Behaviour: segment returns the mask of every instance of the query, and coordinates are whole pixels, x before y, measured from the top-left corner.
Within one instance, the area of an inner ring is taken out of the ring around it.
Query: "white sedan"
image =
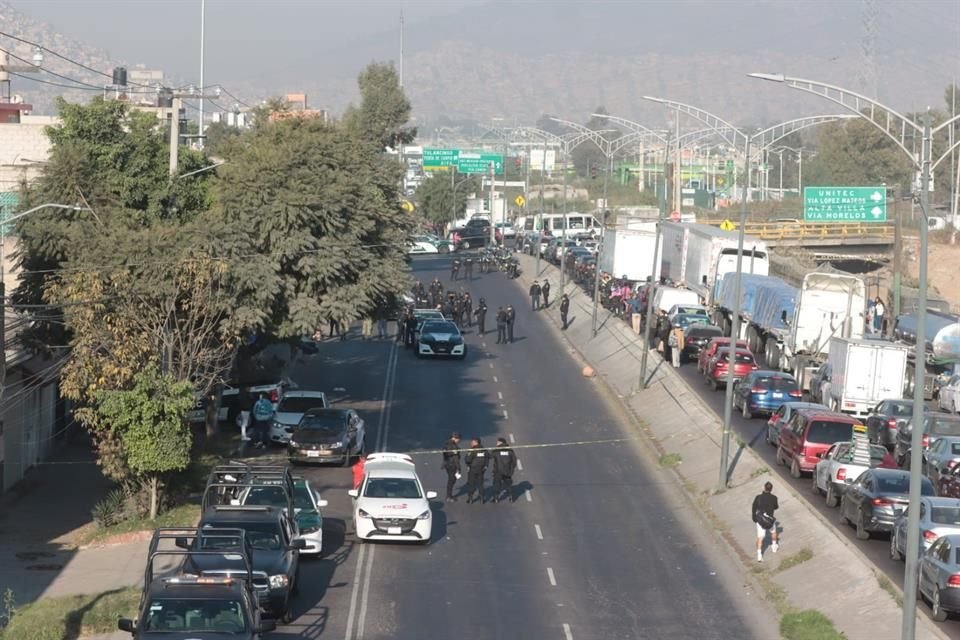
[[[313,490],[308,480],[297,477],[294,481],[294,504],[299,533],[298,539],[304,540],[306,545],[299,553],[304,554],[320,554],[323,549],[323,521],[321,509],[327,506],[327,501],[321,498],[319,492]]]
[[[954,374],[947,383],[940,388],[938,399],[938,405],[941,410],[956,413],[960,413],[960,374]]]
[[[270,431],[270,440],[275,443],[286,444],[290,441],[290,435],[308,409],[321,408],[328,408],[325,392],[312,390],[291,390],[284,392],[277,405]]]
[[[353,521],[357,539],[362,542],[374,540],[408,541],[426,544],[430,542],[432,531],[432,513],[429,501],[438,497],[435,491],[424,491],[411,457],[405,454],[389,453],[374,453],[367,457],[364,468],[364,476],[358,489],[347,491],[354,500]]]
[[[444,254],[453,251],[455,247],[451,242],[435,236],[427,234],[416,235],[411,236],[408,245],[408,254]]]

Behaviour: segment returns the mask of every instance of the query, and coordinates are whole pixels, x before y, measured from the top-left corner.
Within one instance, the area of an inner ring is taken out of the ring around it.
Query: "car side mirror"
[[[185,549],[189,549],[190,546],[187,537],[176,537],[175,540],[175,546],[179,548]]]
[[[436,499],[438,495],[436,491],[427,491],[426,494],[426,498],[429,500]]]
[[[306,541],[301,539],[296,539],[290,542],[289,549],[292,550],[302,550],[306,548]]]
[[[353,498],[357,498],[359,494],[358,490],[356,489],[352,489],[347,491],[348,495],[349,496]]]
[[[117,623],[117,626],[120,631],[124,631],[133,634],[136,630],[136,626],[133,620],[124,618],[120,618]]]
[[[277,624],[275,620],[261,620],[256,628],[257,633],[268,633],[276,630]]]

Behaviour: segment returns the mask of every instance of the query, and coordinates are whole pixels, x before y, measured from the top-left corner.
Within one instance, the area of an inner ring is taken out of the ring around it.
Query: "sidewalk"
[[[601,308],[598,315],[598,334],[592,336],[592,300],[577,286],[568,282],[565,289],[570,298],[570,327],[561,333],[631,411],[658,454],[679,454],[681,462],[672,468],[696,508],[705,509],[711,525],[742,560],[746,571],[762,571],[762,577],[785,592],[783,600],[796,610],[816,609],[829,618],[848,640],[894,640],[900,637],[901,610],[877,581],[881,574],[857,548],[839,536],[820,514],[808,508],[791,486],[780,481],[748,447],[742,450],[728,489],[717,493],[722,424],[718,418],[655,351],[648,355],[648,388],[641,391],[639,376],[643,348],[642,337],[635,335],[630,327]],[[767,551],[763,565],[755,562],[755,526],[749,518],[749,505],[766,480],[774,481],[781,506],[778,515],[789,528],[783,532],[784,545],[778,557]],[[541,259],[541,274],[535,274],[535,258],[520,254],[522,272],[518,284],[526,290],[533,278],[549,279],[557,291],[543,317],[559,331],[560,270]],[[923,614],[917,618],[917,639],[947,638]],[[803,548],[812,549],[813,557],[785,570],[776,570],[780,562]],[[731,439],[731,458],[737,454],[737,438]],[[802,527],[791,528],[788,523],[803,523]]]

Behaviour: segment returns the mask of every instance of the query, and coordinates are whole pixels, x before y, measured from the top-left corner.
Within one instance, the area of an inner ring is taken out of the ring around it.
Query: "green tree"
[[[222,122],[213,122],[205,130],[205,151],[212,156],[220,156],[226,142],[235,137],[239,136],[241,132],[239,128],[228,125]]]
[[[192,386],[187,382],[176,380],[173,376],[161,374],[155,366],[151,365],[136,373],[131,389],[105,391],[99,394],[96,410],[122,444],[127,463],[137,479],[142,481],[150,490],[150,519],[157,517],[162,475],[186,469],[191,459],[192,436],[184,417],[195,402]]]
[[[463,216],[466,210],[468,195],[480,191],[480,180],[476,177],[461,176],[451,185],[451,177],[444,173],[432,176],[423,182],[416,191],[415,198],[420,212],[429,220],[436,225],[442,225]]]
[[[911,182],[911,163],[901,149],[882,132],[866,120],[858,119],[821,125],[818,132],[816,155],[808,161],[804,159],[804,184],[811,186],[872,185],[884,183],[891,187],[898,186],[901,191],[909,191]]]
[[[358,137],[371,143],[379,149],[394,148],[399,144],[408,144],[416,138],[416,128],[407,126],[412,107],[399,82],[399,78],[392,64],[374,63],[367,66],[359,75],[358,81],[361,97],[361,105],[348,109],[344,117],[347,127]]]

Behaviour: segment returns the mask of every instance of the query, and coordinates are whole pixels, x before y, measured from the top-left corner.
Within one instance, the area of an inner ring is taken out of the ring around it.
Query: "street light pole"
[[[604,172],[603,197],[603,210],[600,211],[601,219],[601,232],[595,264],[594,292],[592,319],[592,334],[595,338],[598,332],[599,283],[600,277],[600,261],[603,254],[604,242],[607,219],[607,214],[609,210],[608,195],[608,183],[609,175],[612,165],[612,156],[607,155],[607,167]]]
[[[660,249],[662,229],[662,225],[665,219],[666,205],[667,177],[666,166],[671,140],[671,135],[669,131],[665,140],[663,165],[664,205],[659,211],[658,221],[656,225],[653,261],[650,277],[647,288],[647,299],[645,315],[644,344],[641,353],[641,364],[639,389],[647,389],[647,378],[648,356],[650,348],[650,337],[652,321],[654,287],[658,279],[658,269],[660,257]]]
[[[201,95],[199,109],[198,143],[201,149],[204,147],[204,126],[205,104],[205,97],[202,95],[204,90],[204,75],[205,67],[204,63],[205,45],[205,0],[201,0],[200,36],[200,89]]]
[[[565,227],[567,219],[567,172],[568,168],[567,165],[568,155],[564,146],[563,151],[563,166],[562,164],[563,180],[562,210]],[[561,297],[565,292],[565,288],[566,253],[567,251],[566,243],[564,243],[561,249],[560,280],[560,289]]]

